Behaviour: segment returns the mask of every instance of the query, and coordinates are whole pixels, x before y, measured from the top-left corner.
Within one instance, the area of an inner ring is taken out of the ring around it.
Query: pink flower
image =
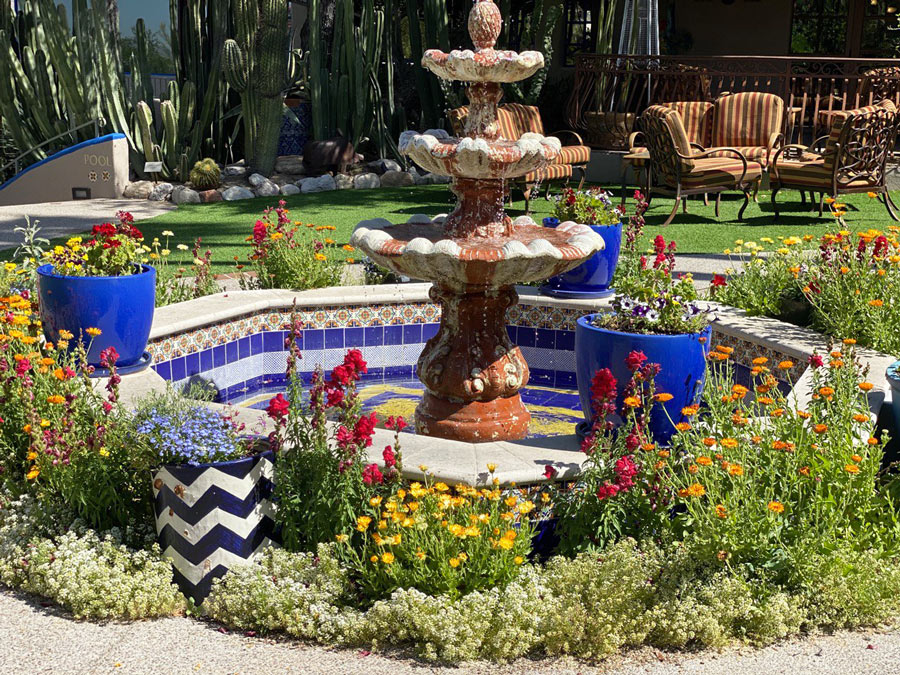
[[[619,488],[615,485],[607,482],[600,486],[597,491],[596,495],[599,500],[603,500],[609,498],[614,497],[619,493]]]
[[[715,274],[711,282],[711,286],[715,288],[716,287],[723,287],[727,286],[727,282],[725,276],[719,274]]]
[[[647,356],[642,351],[631,351],[625,359],[625,363],[629,370],[633,372],[638,370],[643,364],[647,360]]]
[[[383,483],[384,477],[377,465],[373,463],[366,466],[363,470],[362,474],[364,483],[367,485],[379,484]]]
[[[111,346],[101,351],[99,360],[102,367],[107,368],[114,368],[119,356],[116,350],[113,346]]]
[[[822,357],[818,354],[814,354],[808,357],[808,363],[811,367],[816,368],[822,367],[824,365],[824,361]]]
[[[267,415],[272,419],[276,421],[281,421],[288,413],[290,406],[289,402],[280,392],[278,395],[271,399],[266,409]]]
[[[547,480],[554,480],[558,472],[553,466],[548,464],[545,469],[543,474]]]
[[[384,448],[382,455],[385,465],[388,468],[394,467],[396,464],[396,456],[391,446],[389,445]]]
[[[346,426],[342,425],[338,429],[336,435],[336,440],[339,447],[344,449],[353,442],[354,439],[353,434]]]

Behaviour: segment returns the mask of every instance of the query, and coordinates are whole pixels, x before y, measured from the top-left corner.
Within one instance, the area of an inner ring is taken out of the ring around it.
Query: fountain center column
[[[485,288],[468,292],[444,288],[437,283],[430,291],[432,299],[442,305],[442,318],[438,333],[428,341],[418,361],[418,376],[426,387],[426,392],[416,411],[416,433],[471,442],[521,438],[526,435],[530,417],[521,400],[519,390],[527,384],[529,373],[527,364],[519,348],[511,343],[506,328],[506,311],[519,300],[513,287]]]

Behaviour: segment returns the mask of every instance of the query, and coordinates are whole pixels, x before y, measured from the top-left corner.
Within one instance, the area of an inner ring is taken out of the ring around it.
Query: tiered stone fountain
[[[542,227],[526,216],[512,220],[504,211],[506,180],[543,168],[558,156],[560,141],[529,132],[517,140],[501,138],[496,111],[503,92],[500,83],[522,81],[544,66],[543,54],[534,51],[519,53],[493,49],[501,29],[501,14],[492,0],[477,0],[468,18],[468,29],[476,50],[426,51],[421,64],[443,79],[467,81],[470,104],[463,138],[451,138],[444,130],[402,133],[399,149],[421,167],[438,175],[452,176],[451,191],[459,198],[454,212],[432,218],[418,214],[402,225],[379,219],[359,222],[350,243],[366,252],[372,260],[399,273],[434,282],[429,295],[443,307],[439,333],[428,341],[418,361],[418,374],[427,389],[416,411],[416,433],[470,442],[520,439],[526,435],[530,418],[518,392],[528,381],[529,371],[520,349],[510,342],[506,329],[505,311],[519,300],[513,284],[542,280],[574,268],[603,247],[603,240],[587,226],[566,221],[553,229]]]

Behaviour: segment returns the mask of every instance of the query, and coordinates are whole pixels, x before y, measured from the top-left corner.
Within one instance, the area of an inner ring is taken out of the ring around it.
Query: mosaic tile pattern
[[[577,392],[571,390],[534,386],[528,386],[522,392],[522,398],[532,415],[528,438],[573,434],[575,425],[583,420]],[[363,413],[376,412],[381,420],[387,417],[400,415],[409,420],[413,420],[415,408],[421,399],[424,387],[417,379],[405,379],[381,383],[364,383],[360,390]],[[264,392],[259,392],[238,402],[240,406],[264,410],[272,396],[283,390],[270,388]],[[406,428],[412,433],[413,426]]]
[[[154,360],[154,367],[163,378],[181,387],[198,378],[215,386],[222,400],[229,400],[264,387],[283,386],[288,333],[285,329],[292,319],[290,311],[271,311],[233,319],[155,341],[148,346]],[[297,343],[303,355],[299,371],[308,376],[318,364],[328,370],[341,362],[344,352],[350,348],[359,348],[370,365],[369,381],[393,381],[415,377],[415,365],[425,342],[437,333],[441,313],[438,304],[424,303],[312,307],[296,312],[305,329]],[[572,389],[576,387],[574,348],[576,319],[585,311],[545,306],[517,305],[508,311],[508,330],[511,341],[521,348],[530,368],[532,386]],[[713,343],[733,347],[735,362],[748,366],[757,355],[769,358],[771,365],[791,358],[767,347],[714,330]],[[787,372],[774,370],[775,375],[785,381],[796,381],[805,369],[806,363],[797,363]]]

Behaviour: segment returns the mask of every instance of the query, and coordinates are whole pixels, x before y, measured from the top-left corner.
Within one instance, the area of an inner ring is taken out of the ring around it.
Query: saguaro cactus
[[[274,166],[283,114],[285,93],[290,84],[293,61],[289,46],[289,34],[287,30],[287,5],[281,0],[231,0],[235,27],[235,38],[225,41],[223,66],[226,79],[230,86],[241,94],[245,150],[245,159],[261,173],[269,174]]]

